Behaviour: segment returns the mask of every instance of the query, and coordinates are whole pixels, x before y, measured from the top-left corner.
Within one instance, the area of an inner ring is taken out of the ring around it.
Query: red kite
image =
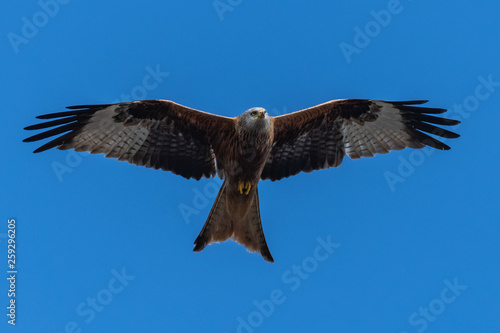
[[[446,138],[458,138],[457,134],[434,125],[457,125],[459,121],[433,116],[445,112],[445,109],[417,106],[427,101],[390,102],[377,100],[345,99],[332,101],[286,115],[271,118],[263,108],[251,108],[238,117],[230,118],[199,111],[165,100],[148,100],[114,104],[70,106],[68,111],[37,116],[41,119],[56,119],[24,128],[30,130],[53,128],[23,140],[31,142],[62,134],[34,151],[39,152],[55,147],[62,150],[73,149],[94,154],[103,153],[107,157],[129,162],[141,166],[169,171],[187,178],[199,179],[213,177],[217,174],[224,181],[206,222],[195,242],[194,251],[201,251],[209,244],[231,239],[243,245],[250,251],[260,253],[266,261],[274,262],[266,242],[261,223],[257,185],[260,180],[270,179],[274,181],[304,172],[339,166],[346,154],[353,159],[387,153],[391,150],[400,150],[406,147],[415,148],[431,147],[443,150],[451,148],[423,132]]]

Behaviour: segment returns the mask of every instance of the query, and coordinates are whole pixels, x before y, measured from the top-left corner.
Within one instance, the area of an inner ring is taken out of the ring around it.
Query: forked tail
[[[201,251],[208,245],[214,242],[222,242],[230,238],[235,241],[246,247],[247,251],[260,253],[266,261],[275,262],[268,248],[262,228],[259,205],[257,186],[246,196],[238,194],[229,198],[229,186],[227,186],[227,180],[225,180],[220,189],[206,222],[194,243],[195,245],[193,251],[197,252]],[[245,215],[241,218],[234,218],[239,215],[234,213],[235,206],[240,206],[249,205]],[[238,205],[232,205],[235,198],[239,200]]]

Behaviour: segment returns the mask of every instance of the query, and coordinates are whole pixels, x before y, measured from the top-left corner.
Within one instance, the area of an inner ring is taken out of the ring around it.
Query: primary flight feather
[[[353,159],[372,156],[406,148],[421,148],[428,146],[445,151],[450,147],[426,133],[445,138],[456,138],[460,135],[435,125],[458,125],[460,121],[434,116],[443,113],[445,109],[422,107],[423,100],[398,102],[356,99],[344,99],[331,101],[307,109],[272,118],[262,107],[251,108],[238,117],[231,118],[199,111],[167,100],[149,100],[112,104],[70,106],[68,111],[37,116],[50,121],[26,127],[27,130],[49,129],[23,140],[29,142],[57,136],[34,151],[39,152],[56,147],[61,150],[70,149],[89,152],[151,168],[169,171],[189,179],[211,178],[217,175],[224,180],[207,220],[195,242],[194,251],[201,251],[209,244],[231,239],[243,245],[250,251],[260,253],[266,261],[274,262],[266,242],[261,223],[257,185],[261,179],[278,180],[304,172],[339,166],[346,154]]]

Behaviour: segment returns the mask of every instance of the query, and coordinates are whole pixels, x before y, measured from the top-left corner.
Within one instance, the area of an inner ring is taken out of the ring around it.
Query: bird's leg
[[[251,182],[247,182],[239,181],[238,184],[238,189],[241,195],[242,194],[248,195],[250,191],[252,186]]]

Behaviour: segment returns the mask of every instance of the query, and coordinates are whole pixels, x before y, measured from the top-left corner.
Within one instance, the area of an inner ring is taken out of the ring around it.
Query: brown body
[[[261,224],[258,191],[257,186],[272,146],[268,143],[273,141],[272,121],[270,124],[271,130],[261,131],[257,130],[249,133],[242,130],[241,117],[236,117],[235,122],[235,136],[232,142],[227,142],[228,146],[222,151],[231,152],[218,157],[224,166],[224,182],[220,190],[205,224],[195,242],[194,251],[202,251],[206,245],[215,242],[221,242],[230,238],[243,245],[249,250],[259,252],[268,261],[274,261],[268,248]],[[248,191],[241,191],[240,187],[242,183],[249,187]]]
[[[30,142],[60,135],[35,150],[39,152],[52,148],[86,151],[94,154],[103,153],[108,157],[116,158],[141,166],[169,171],[189,179],[211,178],[218,174],[224,181],[206,222],[195,242],[194,251],[200,251],[211,243],[224,241],[230,238],[245,246],[249,251],[258,252],[268,261],[273,261],[264,237],[259,210],[258,181],[267,179],[274,181],[304,172],[339,166],[346,155],[353,159],[372,156],[406,148],[421,148],[428,146],[443,150],[450,149],[447,145],[425,133],[455,139],[458,135],[435,125],[457,125],[459,121],[433,116],[442,113],[444,109],[422,107],[423,101],[390,102],[374,100],[347,99],[332,101],[279,117],[270,117],[263,108],[252,108],[235,118],[225,117],[196,110],[166,100],[151,100],[102,105],[84,105],[69,107],[67,111],[38,116],[49,121],[26,127],[29,130],[48,129],[24,140]]]

